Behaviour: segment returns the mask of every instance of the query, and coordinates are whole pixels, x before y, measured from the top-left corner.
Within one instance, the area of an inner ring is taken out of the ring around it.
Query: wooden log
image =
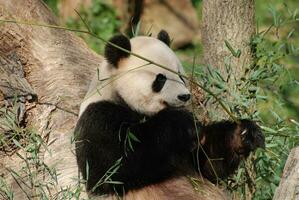
[[[299,147],[295,147],[297,148],[292,149],[288,157],[286,164],[284,168],[283,174],[279,185],[275,192],[275,194],[273,198],[273,200],[295,200],[299,199]]]

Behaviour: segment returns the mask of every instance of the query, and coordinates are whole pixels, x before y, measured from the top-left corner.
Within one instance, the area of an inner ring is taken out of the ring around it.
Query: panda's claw
[[[241,132],[241,136],[244,136],[247,132],[249,130],[245,129]]]

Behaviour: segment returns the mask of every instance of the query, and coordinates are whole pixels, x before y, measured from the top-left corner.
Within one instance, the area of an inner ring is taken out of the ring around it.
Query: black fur
[[[164,42],[167,46],[170,46],[170,42],[171,42],[169,35],[165,30],[161,30],[158,34],[157,37],[160,41]]]
[[[209,162],[205,154],[199,154],[199,167],[202,174],[212,182],[217,182],[217,177],[221,179],[225,178],[232,174],[238,167],[241,160],[247,157],[251,151],[253,151],[258,147],[264,148],[264,137],[262,133],[260,128],[253,122],[248,120],[241,120],[241,124],[239,126],[237,123],[229,121],[216,122],[206,126],[202,127],[201,132],[201,138],[205,137],[202,147],[208,156],[210,160]],[[246,130],[246,132],[242,131]],[[213,166],[212,168],[211,163]]]
[[[130,54],[124,51],[117,48],[110,44],[107,44],[105,48],[105,56],[108,62],[113,65],[113,66],[118,67],[118,63],[121,59],[126,58],[130,56]],[[113,37],[108,41],[120,47],[129,51],[131,51],[131,46],[130,41],[126,36],[122,35],[118,35]]]
[[[153,92],[157,92],[156,93],[161,91],[164,86],[167,79],[165,75],[161,74],[158,74],[156,77],[155,81],[153,82],[152,87]]]
[[[239,163],[240,159],[234,159],[237,157],[247,156],[249,151],[254,150],[243,144],[248,143],[256,147],[255,140],[247,140],[246,136],[242,135],[243,139],[241,145],[244,151],[240,151],[231,143],[235,142],[235,138],[241,138],[241,131],[247,129],[252,138],[264,139],[255,123],[248,121],[242,121],[240,125],[228,121],[212,124],[207,126],[203,126],[198,122],[194,122],[192,113],[182,109],[174,109],[168,108],[163,110],[151,117],[142,115],[132,110],[126,106],[107,101],[103,101],[89,105],[80,118],[75,129],[76,143],[76,152],[79,168],[87,182],[87,190],[96,194],[110,194],[116,192],[120,195],[132,189],[136,189],[174,177],[182,175],[191,175],[196,173],[197,166],[194,164],[192,156],[196,154],[197,141],[195,125],[200,131],[199,141],[203,141],[203,146],[209,156],[213,158],[217,158],[221,157],[223,161],[215,166],[218,177],[225,178],[235,170]],[[122,158],[120,167],[110,178],[114,181],[119,181],[124,184],[103,184],[94,191],[91,190],[96,184],[105,174],[110,167],[120,158]],[[199,151],[200,169],[202,170],[202,174],[211,180],[216,178],[210,173],[211,169],[207,164],[207,159],[203,156],[203,152]],[[86,163],[88,163],[88,178],[87,173]]]
[[[139,188],[152,183],[156,183],[181,173],[178,169],[183,166],[183,161],[187,159],[191,160],[191,150],[194,146],[193,142],[195,138],[193,123],[192,114],[186,111],[181,111],[169,109],[163,110],[153,117],[149,118],[138,114],[127,107],[104,101],[89,105],[79,120],[75,129],[76,141],[76,152],[79,168],[87,182],[87,190],[91,190],[106,172],[118,159],[122,157],[122,165],[116,174],[112,176],[112,180],[124,182],[124,185],[114,185],[117,192],[127,191],[131,189]],[[95,193],[101,194],[114,192],[112,185],[105,184],[97,189]],[[132,141],[133,151],[128,145],[128,141],[126,141],[128,130],[141,142]],[[86,166],[87,161],[89,168],[89,177],[87,177]],[[182,172],[186,173],[186,169]]]

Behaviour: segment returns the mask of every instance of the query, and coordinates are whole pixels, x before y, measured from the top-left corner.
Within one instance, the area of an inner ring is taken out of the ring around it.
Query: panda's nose
[[[179,100],[184,101],[182,102],[186,102],[190,99],[191,95],[189,94],[182,94],[177,96]]]

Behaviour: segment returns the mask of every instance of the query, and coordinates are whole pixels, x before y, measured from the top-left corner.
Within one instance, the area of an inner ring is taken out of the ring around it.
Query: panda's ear
[[[109,63],[113,65],[114,67],[118,67],[118,64],[121,59],[129,57],[130,55],[129,53],[119,49],[110,44],[107,44],[105,48],[105,57]],[[109,40],[109,42],[114,44],[120,47],[129,51],[131,51],[131,46],[130,41],[126,36],[122,35],[116,35]]]
[[[165,30],[161,30],[158,34],[157,37],[160,41],[164,42],[167,46],[170,46],[170,39],[169,35]]]

